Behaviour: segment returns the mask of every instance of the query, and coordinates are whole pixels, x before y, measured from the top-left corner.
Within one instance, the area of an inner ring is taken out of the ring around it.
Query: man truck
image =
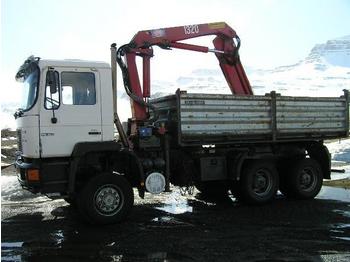
[[[22,187],[34,193],[45,194],[52,198],[59,197],[75,204],[83,217],[91,223],[104,224],[119,222],[127,216],[134,202],[134,188],[142,199],[146,193],[158,194],[170,190],[170,184],[183,187],[195,187],[205,194],[225,194],[230,190],[238,200],[248,204],[263,204],[271,201],[279,190],[287,197],[298,199],[312,199],[319,193],[323,180],[331,178],[331,157],[324,143],[325,139],[337,139],[349,136],[349,94],[347,90],[341,97],[300,97],[282,96],[273,91],[263,96],[254,95],[239,57],[240,39],[231,27],[221,22],[139,31],[130,42],[117,48],[115,44],[111,44],[111,67],[108,63],[76,60],[46,60],[31,56],[26,60],[17,73],[16,79],[23,82],[24,102],[15,114],[17,120],[18,148],[16,163],[19,181]],[[151,100],[150,62],[155,46],[168,50],[173,48],[206,53],[213,53],[217,58],[232,95],[188,93],[179,89],[171,95]],[[122,124],[117,113],[117,64],[121,70],[125,91],[130,96],[132,117]],[[190,44],[184,40],[203,36],[214,36],[213,48]],[[136,57],[142,58],[142,81],[140,80]]]

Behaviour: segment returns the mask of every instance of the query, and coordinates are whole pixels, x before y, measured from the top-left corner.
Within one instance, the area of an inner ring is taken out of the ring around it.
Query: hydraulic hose
[[[153,115],[154,115],[152,119],[148,119],[152,122],[155,122],[158,118],[159,117],[157,112],[156,111],[156,107],[150,103],[149,103],[145,101],[140,97],[135,94],[134,93],[130,85],[130,78],[127,66],[123,60],[122,57],[127,53],[130,48],[129,44],[128,44],[121,46],[117,51],[117,62],[122,72],[122,75],[124,87],[126,92],[131,99],[142,106],[149,108],[153,113]]]

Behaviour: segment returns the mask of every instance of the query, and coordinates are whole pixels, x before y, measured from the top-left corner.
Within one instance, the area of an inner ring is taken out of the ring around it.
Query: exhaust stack
[[[120,121],[117,111],[117,71],[116,62],[117,64],[116,57],[117,53],[116,55],[117,50],[116,45],[117,44],[113,43],[110,48],[111,52],[111,66],[112,82],[113,98],[114,124],[115,124],[122,142],[125,147],[129,147],[129,143],[125,132]]]

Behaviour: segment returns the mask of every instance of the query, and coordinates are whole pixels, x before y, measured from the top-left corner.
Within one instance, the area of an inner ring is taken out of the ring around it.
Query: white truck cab
[[[24,157],[35,158],[67,157],[71,155],[73,148],[78,142],[99,141],[113,141],[113,113],[111,79],[111,70],[108,63],[76,60],[46,60],[30,57],[21,68],[16,78],[23,81],[24,94],[21,108],[15,113],[17,124],[19,141],[21,141],[19,149]]]
[[[111,68],[107,63],[75,60],[43,60],[30,56],[20,68],[16,76],[17,81],[23,81],[23,101],[20,109],[16,111],[15,116],[17,123],[18,151],[16,157],[17,176],[21,186],[31,192],[44,194],[51,198],[64,198],[70,203],[79,199],[80,211],[86,219],[96,223],[110,223],[122,219],[131,208],[133,197],[132,186],[136,186],[138,180],[129,178],[125,174],[135,162],[135,156],[122,153],[123,147],[114,139],[113,102],[111,72]],[[88,202],[91,192],[90,186],[97,188],[98,192],[93,207]],[[118,166],[106,162],[111,158],[117,163],[124,163]],[[111,170],[116,170],[125,176],[113,176]],[[101,182],[91,179],[100,173]],[[96,211],[92,219],[87,213],[92,210]],[[137,169],[134,173],[128,172],[130,176],[138,173]]]

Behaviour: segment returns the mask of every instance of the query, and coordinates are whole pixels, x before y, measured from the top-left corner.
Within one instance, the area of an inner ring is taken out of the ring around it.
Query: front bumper
[[[17,156],[17,158],[15,162],[15,166],[17,170],[17,177],[20,184],[23,188],[30,191],[30,192],[37,193],[40,191],[40,187],[41,183],[40,178],[36,180],[31,180],[29,175],[34,169],[36,173],[37,172],[40,172],[39,165],[35,163],[36,162],[30,159],[24,159],[20,156]]]

